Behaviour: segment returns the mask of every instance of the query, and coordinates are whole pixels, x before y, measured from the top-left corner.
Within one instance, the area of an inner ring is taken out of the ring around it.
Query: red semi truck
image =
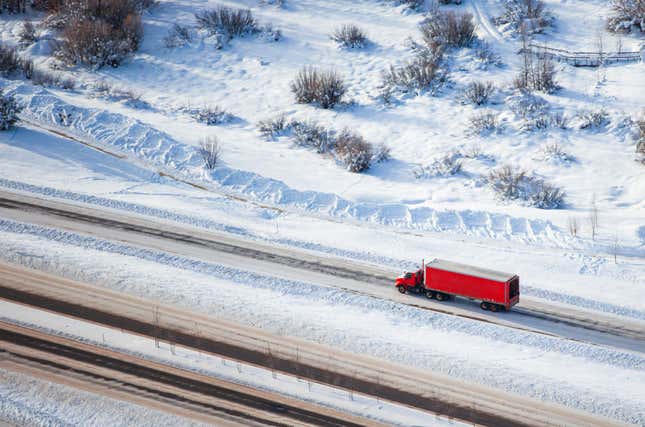
[[[424,294],[429,298],[435,298],[440,301],[447,299],[451,296],[460,296],[474,300],[481,301],[480,307],[485,310],[497,311],[501,310],[508,311],[511,307],[519,302],[519,279],[517,275],[436,259],[427,264],[423,263],[423,267],[415,272],[407,272],[396,279],[395,285],[400,293],[405,293],[409,291]]]

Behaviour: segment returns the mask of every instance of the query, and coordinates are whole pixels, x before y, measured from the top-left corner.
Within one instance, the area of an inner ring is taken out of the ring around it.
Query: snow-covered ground
[[[212,316],[230,319],[277,334],[299,337],[345,350],[425,369],[429,369],[463,379],[562,404],[637,424],[645,420],[644,405],[645,357],[643,352],[631,352],[576,342],[455,317],[313,284],[251,273],[220,265],[112,243],[94,238],[54,231],[8,221],[1,221],[5,259],[123,292],[155,299],[165,303],[189,308]]]
[[[268,370],[226,359],[212,356],[177,346],[171,349],[167,343],[160,343],[158,348],[154,340],[85,322],[80,321],[6,302],[0,302],[3,320],[79,341],[211,376],[228,381],[274,392],[377,420],[392,425],[412,425],[434,427],[465,425],[441,416],[391,403],[356,393],[350,394],[346,391],[282,374],[276,374]],[[130,409],[131,405],[122,402],[121,418],[111,423],[104,419],[92,419],[90,414],[97,398],[91,395],[87,397],[87,404],[74,409],[65,404],[74,394],[68,387],[46,384],[34,379],[25,380],[22,375],[0,370],[0,377],[7,381],[0,388],[0,396],[11,397],[0,411],[0,419],[6,418],[15,407],[18,414],[22,405],[29,407],[34,417],[40,414],[52,414],[52,418],[75,425],[150,425],[145,422],[140,423],[135,416],[148,416],[158,411],[150,411]],[[163,414],[156,425],[191,425],[187,420]],[[65,392],[54,398],[50,394],[60,387]],[[105,415],[109,414],[107,406],[116,404],[112,399],[106,399]],[[128,416],[128,410],[135,413]]]
[[[197,159],[181,144],[194,145],[207,135],[218,135],[223,146],[223,163],[208,179],[223,187],[268,202],[376,222],[426,229],[458,228],[465,233],[483,223],[491,224],[489,234],[518,236],[565,233],[568,217],[578,218],[585,238],[591,234],[586,222],[593,198],[602,213],[600,240],[610,242],[617,236],[621,245],[642,245],[645,171],[634,159],[633,129],[625,119],[640,115],[645,73],[643,63],[606,67],[602,71],[557,65],[561,90],[551,95],[537,95],[549,103],[549,111],[565,113],[570,119],[570,130],[521,131],[523,120],[509,109],[515,96],[508,87],[517,72],[519,40],[499,32],[490,19],[501,12],[499,2],[482,0],[466,1],[455,10],[474,12],[479,34],[501,55],[504,66],[482,66],[473,60],[472,48],[450,52],[451,82],[437,95],[409,96],[387,108],[377,95],[383,68],[412,57],[406,38],[419,38],[416,26],[424,17],[418,13],[407,13],[387,2],[305,1],[279,8],[258,6],[253,0],[223,2],[224,5],[250,7],[261,22],[270,22],[281,29],[285,37],[277,43],[248,38],[237,39],[222,50],[215,50],[213,38],[201,37],[188,46],[171,49],[163,47],[162,37],[174,22],[194,26],[194,12],[220,3],[205,1],[198,4],[164,0],[144,15],[145,35],[141,50],[120,68],[91,71],[80,68],[66,72],[88,87],[97,80],[140,93],[152,108],[134,109],[125,104],[63,91],[56,94],[64,102],[100,111],[79,112],[71,106],[55,105],[53,99],[27,96],[21,100],[32,102],[28,114],[50,123],[58,118],[50,113],[63,109],[70,113],[71,131],[82,131],[94,138],[166,167],[197,167]],[[268,142],[259,135],[255,122],[281,112],[296,117],[313,119],[338,131],[347,125],[375,143],[383,142],[392,149],[393,160],[378,164],[365,174],[351,174],[328,158],[295,146],[287,137]],[[563,188],[566,193],[566,209],[551,211],[521,206],[518,202],[500,203],[483,181],[490,169],[514,163]],[[571,3],[547,2],[556,18],[555,27],[536,40],[576,50],[592,50],[607,9],[604,0]],[[300,67],[307,64],[336,69],[345,76],[353,104],[333,111],[295,104],[288,85]],[[470,151],[477,146],[484,156],[464,160],[464,172],[447,178],[414,179],[415,169],[455,150]],[[235,122],[210,128],[174,111],[185,104],[222,106],[239,118]],[[461,105],[456,96],[467,82],[491,79],[500,89],[488,109]],[[355,22],[364,27],[373,44],[363,50],[339,49],[328,35],[341,22]],[[483,109],[499,112],[504,131],[487,136],[467,136],[468,117]],[[575,116],[582,110],[606,108],[611,122],[599,129],[577,129]],[[43,67],[51,63],[45,39],[23,51]],[[11,18],[0,24],[0,39],[15,44],[20,22]],[[544,160],[544,146],[557,142],[572,160],[563,162]],[[166,134],[142,135],[143,127],[100,112],[104,109],[141,121]],[[622,36],[622,50],[639,50],[638,36]],[[605,33],[605,50],[615,49],[618,38]],[[134,138],[122,145],[113,138]],[[110,125],[120,127],[105,134]]]
[[[0,421],[19,426],[52,426],[69,427],[82,425],[98,427],[103,426],[205,426],[205,424],[194,422],[188,419],[104,396],[76,389],[72,387],[48,381],[22,373],[0,368]]]
[[[453,9],[473,12],[480,36],[500,55],[503,64],[484,66],[473,60],[473,48],[449,52],[450,82],[435,95],[404,96],[387,107],[377,95],[383,68],[413,58],[407,38],[419,39],[417,25],[424,17],[387,2],[302,0],[277,8],[246,0],[221,2],[228,5],[250,7],[262,22],[271,22],[285,34],[279,43],[244,37],[217,51],[212,38],[202,36],[183,48],[165,49],[162,39],[173,22],[194,25],[193,12],[219,3],[164,0],[144,15],[145,39],[139,52],[120,67],[91,71],[79,68],[62,72],[81,83],[77,91],[45,89],[20,81],[0,79],[0,86],[25,105],[22,125],[8,132],[0,132],[0,188],[133,213],[229,233],[278,245],[286,245],[402,269],[414,267],[422,258],[439,257],[520,274],[523,294],[553,303],[644,321],[645,313],[645,167],[634,160],[633,123],[644,106],[645,66],[642,62],[595,69],[556,64],[561,89],[550,95],[538,94],[550,111],[569,117],[569,129],[523,130],[525,121],[511,110],[519,98],[508,86],[518,71],[520,41],[492,23],[501,8],[499,0],[468,0]],[[0,258],[231,319],[281,334],[298,336],[349,350],[407,363],[638,424],[645,424],[644,350],[629,352],[485,325],[306,283],[241,274],[238,281],[227,267],[138,250],[109,242],[0,219]],[[351,174],[330,158],[296,146],[288,136],[268,141],[257,132],[256,121],[278,115],[315,120],[335,130],[348,126],[375,143],[386,143],[393,157],[362,174]],[[642,40],[634,35],[620,37],[599,32],[608,7],[605,0],[547,0],[556,23],[535,41],[576,51],[597,49],[601,33],[605,50],[637,50]],[[565,207],[556,211],[499,201],[485,183],[485,175],[504,164],[517,164],[565,190]],[[335,69],[345,76],[352,103],[330,111],[295,103],[288,85],[302,65],[308,64]],[[414,178],[417,168],[453,151],[481,154],[463,158],[463,171],[450,177]],[[352,21],[364,27],[372,43],[364,50],[341,50],[328,38],[335,25]],[[221,105],[238,119],[215,127],[200,124],[176,109],[186,105]],[[487,108],[462,105],[455,97],[472,80],[492,80],[498,89]],[[221,140],[223,161],[212,171],[205,171],[194,148],[202,138],[215,135]],[[97,97],[91,86],[99,81],[140,93],[148,107]],[[483,110],[497,112],[503,129],[485,137],[467,133],[469,116]],[[606,109],[610,122],[596,129],[579,129],[579,111]],[[0,40],[15,45],[19,30],[19,17],[2,15]],[[43,68],[52,62],[45,39],[21,51]],[[105,154],[43,130],[53,129],[116,154]],[[599,217],[598,237],[592,241],[588,218],[595,200]],[[568,161],[545,156],[545,147],[556,143],[568,154]],[[208,188],[203,191],[162,176],[160,171]],[[575,218],[582,229],[577,237],[570,236],[566,223]],[[424,327],[399,331],[411,322]]]

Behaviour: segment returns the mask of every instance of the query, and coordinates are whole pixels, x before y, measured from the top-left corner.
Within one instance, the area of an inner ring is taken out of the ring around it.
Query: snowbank
[[[103,110],[76,106],[65,102],[47,90],[27,84],[0,79],[0,86],[4,86],[7,93],[16,97],[25,107],[21,116],[44,127],[60,131],[75,137],[127,155],[132,160],[193,182],[209,185],[218,190],[245,196],[253,200],[283,208],[292,208],[316,215],[329,215],[334,217],[426,231],[451,232],[481,237],[500,238],[529,242],[543,242],[553,245],[562,246],[572,239],[549,221],[521,218],[503,214],[472,210],[439,210],[429,207],[412,208],[402,204],[380,204],[355,202],[330,193],[295,190],[281,181],[222,165],[209,172],[202,168],[202,161],[195,147],[175,140],[171,136],[135,119]]]

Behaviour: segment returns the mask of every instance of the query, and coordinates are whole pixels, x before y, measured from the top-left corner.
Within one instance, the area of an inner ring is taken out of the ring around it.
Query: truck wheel
[[[439,292],[437,292],[436,295],[436,299],[439,301],[444,301],[446,296],[443,294]]]
[[[402,294],[405,294],[406,292],[406,290],[405,286],[397,286],[397,290]]]
[[[428,299],[432,299],[435,298],[435,293],[433,291],[427,290],[426,292],[426,296]]]
[[[481,302],[480,304],[480,308],[483,310],[488,310],[489,308],[489,304],[485,302]]]
[[[495,312],[497,312],[499,309],[498,305],[496,304],[490,304],[490,311]]]

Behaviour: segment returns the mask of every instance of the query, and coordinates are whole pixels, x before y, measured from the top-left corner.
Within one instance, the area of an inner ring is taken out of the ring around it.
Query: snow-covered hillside
[[[105,67],[93,72],[81,67],[63,71],[81,83],[82,91],[54,91],[53,95],[70,104],[110,111],[138,119],[183,144],[196,145],[206,136],[217,135],[223,148],[221,171],[214,174],[235,190],[250,193],[267,201],[299,205],[319,211],[353,210],[352,217],[428,229],[423,222],[444,222],[433,218],[447,211],[458,214],[448,221],[466,222],[466,228],[483,220],[506,224],[506,217],[546,220],[566,232],[569,217],[581,222],[579,236],[588,237],[587,217],[594,201],[602,213],[600,239],[613,240],[617,234],[621,243],[642,244],[642,215],[645,187],[644,168],[634,160],[634,127],[630,120],[637,120],[642,104],[644,70],[642,62],[587,69],[558,64],[556,80],[562,88],[552,94],[535,93],[536,101],[548,112],[568,118],[568,130],[555,127],[528,131],[532,124],[518,112],[519,95],[509,87],[519,70],[521,41],[491,21],[502,12],[499,2],[478,0],[444,8],[473,13],[480,41],[487,41],[502,63],[486,65],[474,59],[476,48],[451,49],[447,54],[448,82],[433,96],[426,92],[401,96],[387,106],[379,96],[383,70],[414,58],[410,40],[421,41],[417,26],[425,16],[389,2],[322,2],[313,0],[274,6],[247,1],[222,3],[232,7],[250,7],[259,21],[281,29],[281,41],[265,41],[252,36],[234,39],[222,49],[216,49],[216,38],[196,29],[194,13],[220,4],[215,2],[160,2],[144,14],[144,42],[136,55],[116,69]],[[287,136],[268,141],[259,134],[256,122],[282,113],[291,118],[313,120],[336,132],[348,126],[373,143],[383,143],[391,149],[392,160],[376,164],[364,174],[352,174],[330,158],[298,146]],[[602,35],[605,51],[615,50],[619,37],[602,31],[604,20],[609,12],[607,1],[564,3],[546,2],[555,19],[554,25],[534,41],[572,50],[592,50]],[[527,207],[521,201],[501,202],[485,182],[489,172],[506,164],[516,165],[565,191],[564,210],[548,211]],[[303,64],[337,71],[346,78],[348,104],[329,110],[296,103],[289,86]],[[364,49],[342,49],[328,37],[340,23],[355,23],[365,30],[370,42]],[[496,88],[487,106],[461,105],[458,93],[473,80],[492,81]],[[220,106],[236,117],[229,123],[213,126],[197,123],[180,109],[187,107]],[[415,178],[421,168],[456,152],[463,168],[455,175]],[[496,113],[499,129],[487,135],[472,135],[469,118],[483,110]],[[21,52],[43,68],[56,62],[51,57],[46,30],[42,39]],[[173,23],[187,25],[194,33],[193,41],[180,47],[166,48],[163,40]],[[140,95],[143,102],[114,102],[114,98],[96,97],[95,87],[106,85]],[[604,109],[608,118],[599,128],[583,129],[579,113]],[[2,22],[2,40],[16,45],[20,20],[14,17]],[[638,50],[640,39],[636,35],[620,37],[622,50]],[[167,163],[178,163],[165,146],[161,147]],[[148,148],[136,154],[148,161],[155,154]],[[124,136],[121,121],[115,118],[116,137]],[[244,171],[230,176],[226,168]],[[36,102],[31,112],[44,106]]]

